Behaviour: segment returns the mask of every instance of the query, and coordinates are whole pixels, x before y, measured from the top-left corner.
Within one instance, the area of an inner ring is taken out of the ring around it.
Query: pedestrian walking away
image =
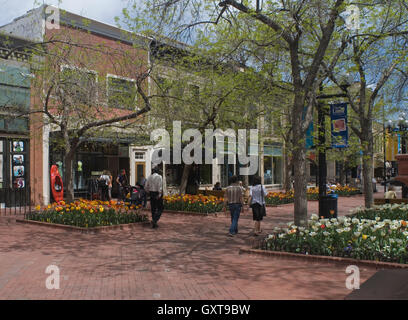
[[[128,180],[126,174],[126,170],[124,169],[122,169],[119,175],[116,180],[116,181],[119,185],[119,200],[124,201],[125,201],[126,197],[126,188],[128,185]]]
[[[239,184],[238,177],[233,175],[230,179],[231,185],[226,188],[224,200],[224,213],[228,205],[231,216],[231,225],[229,231],[229,236],[235,236],[238,232],[238,223],[240,215],[244,202],[243,192],[242,188]]]
[[[265,199],[267,192],[261,181],[261,177],[255,175],[254,180],[254,185],[250,189],[250,195],[248,201],[248,203],[252,209],[253,214],[254,228],[254,235],[256,236],[262,234],[261,226],[261,222],[266,214]]]
[[[105,170],[104,170],[102,175],[100,176],[99,180],[101,183],[101,199],[102,201],[111,200],[110,191],[112,186],[111,182],[111,178],[112,179],[109,171]]]
[[[148,178],[145,185],[145,191],[149,193],[152,218],[151,224],[153,229],[158,227],[158,222],[160,218],[163,211],[163,179],[159,168],[156,167],[152,169],[152,174]]]

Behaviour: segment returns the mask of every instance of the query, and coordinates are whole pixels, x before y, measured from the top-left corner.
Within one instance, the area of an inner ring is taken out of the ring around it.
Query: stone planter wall
[[[38,221],[21,219],[16,219],[16,222],[19,223],[34,225],[53,228],[82,233],[89,233],[93,234],[112,231],[117,230],[129,230],[138,227],[146,225],[150,225],[150,222],[141,222],[128,224],[124,224],[109,226],[104,226],[88,228],[57,224],[50,223]]]

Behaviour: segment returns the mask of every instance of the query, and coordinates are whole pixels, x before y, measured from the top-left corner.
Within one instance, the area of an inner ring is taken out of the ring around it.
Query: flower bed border
[[[126,224],[121,224],[109,226],[89,227],[91,228],[80,227],[68,225],[57,224],[39,221],[22,219],[16,219],[15,221],[18,223],[31,224],[33,225],[49,227],[59,229],[63,229],[68,231],[72,231],[82,233],[90,233],[94,234],[103,232],[107,232],[118,229],[123,230],[127,230],[132,229],[137,226],[150,225],[150,221],[143,221],[134,223]]]
[[[239,250],[239,254],[252,254],[265,256],[270,257],[286,258],[301,259],[312,262],[325,262],[338,263],[350,265],[357,265],[369,267],[373,267],[377,269],[387,268],[394,269],[408,269],[408,264],[402,264],[389,262],[366,260],[361,260],[350,258],[338,257],[332,256],[310,255],[301,254],[297,253],[293,253],[282,251],[274,251],[258,249],[240,248]]]
[[[163,213],[178,214],[190,215],[195,216],[216,216],[224,214],[224,212],[205,213],[201,212],[183,211],[171,210],[165,210],[167,209],[163,210]]]

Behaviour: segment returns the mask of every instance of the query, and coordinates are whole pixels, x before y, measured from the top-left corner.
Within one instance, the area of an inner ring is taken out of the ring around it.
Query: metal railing
[[[4,189],[0,189],[0,216],[25,215],[32,211],[31,192],[30,188],[26,187],[21,189],[10,189],[8,188]]]

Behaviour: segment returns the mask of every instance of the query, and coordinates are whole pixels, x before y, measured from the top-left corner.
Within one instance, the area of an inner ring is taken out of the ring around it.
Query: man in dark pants
[[[126,193],[125,189],[128,185],[128,182],[125,169],[122,169],[119,175],[116,180],[116,181],[119,185],[119,199],[123,201],[125,201],[126,197]]]
[[[146,182],[145,187],[145,191],[149,193],[150,197],[151,211],[152,215],[152,219],[151,223],[153,229],[158,227],[157,221],[158,222],[161,216],[163,209],[163,180],[160,174],[160,169],[156,167],[152,171],[152,175],[149,176]]]

